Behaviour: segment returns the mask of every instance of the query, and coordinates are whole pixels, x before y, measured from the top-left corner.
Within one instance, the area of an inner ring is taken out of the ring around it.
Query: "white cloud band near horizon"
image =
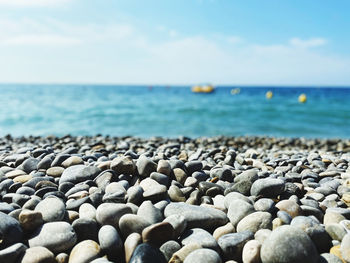
[[[0,6],[4,6],[23,7],[44,7],[61,5],[66,3],[71,0],[0,0]]]
[[[0,82],[110,83],[151,84],[190,84],[204,82],[210,82],[216,84],[307,85],[345,85],[350,84],[349,76],[350,58],[319,51],[331,41],[321,37],[312,37],[304,39],[293,36],[281,43],[260,44],[252,42],[242,36],[230,35],[211,36],[193,35],[185,36],[174,29],[160,28],[154,30],[153,34],[164,34],[161,38],[157,38],[131,24],[120,23],[102,24],[92,23],[83,25],[64,22],[52,19],[39,20],[27,19],[18,20],[2,19],[0,23],[0,55],[2,59],[0,63]]]

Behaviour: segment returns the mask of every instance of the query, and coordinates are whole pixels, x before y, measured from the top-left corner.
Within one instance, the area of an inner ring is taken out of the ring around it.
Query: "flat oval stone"
[[[64,182],[68,182],[77,183],[89,180],[94,180],[95,178],[101,171],[98,167],[92,166],[79,165],[75,165],[69,167],[64,170],[61,177],[60,176],[59,184],[60,184]]]
[[[188,255],[185,259],[184,263],[220,263],[222,262],[220,257],[218,253],[215,251],[210,249],[204,248],[200,249],[195,250]]]
[[[270,213],[266,212],[255,212],[250,214],[245,217],[238,223],[237,228],[237,232],[240,232],[248,230],[254,233],[258,231],[260,229],[272,229],[272,216]]]
[[[22,241],[22,237],[23,233],[20,224],[17,220],[10,216],[2,212],[0,212],[0,237],[1,239],[0,248],[4,248],[15,243],[20,242]]]
[[[188,228],[197,228],[197,227],[205,229],[209,229],[218,227],[227,223],[228,219],[225,213],[216,209],[212,208],[193,205],[188,204],[184,203],[171,203],[167,205],[164,211],[164,216],[168,217],[172,215],[179,214],[186,218]]]
[[[51,223],[46,223],[36,231],[34,232],[32,236],[28,241],[30,247],[42,246],[47,248],[51,251],[56,254],[68,250],[74,246],[77,240],[77,237],[72,226],[66,222],[49,222]]]
[[[42,217],[45,222],[47,222],[62,221],[65,215],[66,209],[64,202],[60,199],[56,197],[52,196],[50,196],[39,202],[34,211],[42,213]]]
[[[61,165],[66,168],[67,168],[74,165],[84,164],[84,162],[82,158],[78,156],[72,156],[63,161]]]
[[[110,203],[104,203],[100,205],[99,205],[96,211],[96,219],[99,224],[104,225],[111,225],[117,228],[118,228],[120,218],[124,215],[127,214],[131,214],[132,212],[131,208],[128,206],[124,204]]]
[[[266,178],[262,179],[259,179],[254,182],[252,186],[250,191],[251,195],[256,196],[262,196],[270,198],[274,198],[281,194],[284,190],[285,183],[284,181],[280,179],[270,178]]]
[[[32,247],[27,249],[21,261],[21,263],[56,263],[55,257],[53,253],[48,249],[44,247],[38,246],[36,247]]]
[[[84,240],[74,246],[70,254],[69,261],[69,263],[89,263],[93,260],[99,257],[101,250],[100,251],[100,246],[95,241],[91,240]]]
[[[284,225],[274,230],[267,238],[262,245],[261,250],[261,255],[262,263],[278,263],[283,262],[287,263],[298,262],[302,262],[317,263],[319,260],[319,254],[315,246],[312,241],[306,233],[300,229],[292,226]]]
[[[63,167],[55,166],[56,167],[52,167],[48,169],[47,168],[46,174],[49,176],[56,177],[60,177],[64,171],[65,169]]]
[[[167,262],[164,256],[159,249],[147,243],[143,243],[139,245],[138,245],[134,251],[129,263],[167,263]]]
[[[122,255],[123,249],[123,241],[114,227],[110,225],[105,225],[100,228],[100,229],[98,233],[98,238],[101,250],[108,256],[108,259],[115,261],[121,261],[120,255]]]

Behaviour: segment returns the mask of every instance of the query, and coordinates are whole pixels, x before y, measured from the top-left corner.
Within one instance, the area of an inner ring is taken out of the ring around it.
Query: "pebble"
[[[164,213],[165,217],[178,214],[183,216],[187,222],[187,226],[189,229],[199,227],[206,229],[215,228],[219,226],[223,225],[227,223],[228,219],[225,213],[213,208],[197,206],[184,203],[170,203],[165,209]]]
[[[75,245],[70,253],[69,259],[69,263],[89,263],[93,260],[99,257],[101,250],[99,244],[92,240],[85,240]]]
[[[229,206],[228,209],[227,216],[234,227],[238,226],[237,225],[243,218],[252,213],[255,211],[253,205],[240,199],[236,199],[232,201],[231,201]]]
[[[146,178],[144,177],[149,177],[151,173],[156,171],[157,167],[157,164],[150,159],[144,156],[142,156],[137,160],[136,164],[137,170],[140,176]]]
[[[219,251],[218,243],[217,242],[213,236],[208,232],[207,231],[200,228],[192,228],[194,229],[189,229],[184,232],[180,239],[180,241],[183,246],[187,245],[191,243],[198,243],[201,247],[206,248],[208,248],[214,250]]]
[[[0,238],[1,236],[0,249],[1,249],[21,241],[22,239],[23,232],[19,222],[17,220],[10,216],[2,212],[0,212]]]
[[[43,218],[41,212],[28,210],[24,209],[26,210],[22,210],[19,215],[19,221],[21,225],[21,226],[25,231],[30,232],[34,230],[40,226],[44,223]]]
[[[220,247],[223,254],[224,261],[225,260],[233,260],[240,261],[242,256],[243,247],[249,240],[253,239],[254,235],[251,231],[242,231],[244,232],[228,234],[221,236],[218,240],[218,244]]]
[[[65,216],[66,211],[66,207],[63,201],[60,199],[54,196],[49,196],[43,200],[38,203],[34,211],[42,214],[42,217],[45,222],[47,222],[62,221]]]
[[[123,237],[125,238],[129,236],[129,235],[133,233],[137,233],[141,234],[143,230],[147,227],[151,225],[151,222],[140,216],[132,214],[126,214],[120,218],[119,223],[119,228]]]
[[[29,247],[33,247],[40,246],[48,248],[51,252],[55,253],[60,253],[70,249],[74,246],[77,241],[77,237],[72,226],[66,222],[49,222],[51,223],[46,223],[33,233],[32,237],[28,241]]]
[[[110,169],[111,169],[118,175],[123,174],[127,175],[131,175],[135,173],[136,169],[136,165],[133,160],[130,156],[125,156],[121,157],[118,157],[112,160],[111,164],[110,165]]]
[[[98,231],[99,226],[98,226],[97,222],[93,219],[85,218],[78,218],[73,221],[72,226],[76,234],[78,242],[88,239],[92,240],[97,241]]]
[[[21,258],[21,263],[56,263],[55,257],[53,253],[48,249],[44,247],[38,246],[36,247],[32,247],[27,249],[22,259]]]
[[[261,245],[259,241],[255,240],[250,240],[244,245],[242,253],[242,259],[243,263],[259,263],[261,262],[260,257],[260,253]]]
[[[124,204],[108,203],[103,203],[97,207],[96,214],[96,218],[97,222],[101,225],[108,225],[108,224],[113,226],[116,228],[118,228],[119,221],[122,216],[126,214],[131,214],[132,212],[131,208],[128,206]]]
[[[88,180],[93,180],[98,175],[101,170],[98,168],[94,166],[76,165],[68,167],[64,170],[59,180],[59,184],[63,183],[64,182],[79,183]]]
[[[142,234],[142,238],[143,242],[152,244],[158,247],[159,247],[164,243],[169,240],[173,238],[174,234],[174,229],[170,223],[166,222],[162,222],[160,223],[156,223],[143,229]]]
[[[27,249],[27,248],[24,244],[20,243],[16,243],[4,249],[0,250],[0,262],[9,263],[17,263],[24,254]]]
[[[350,262],[350,234],[346,234],[342,240],[340,248],[341,255],[342,257],[346,262]]]
[[[116,261],[120,261],[123,259],[119,256],[121,256],[123,252],[123,241],[117,231],[114,227],[109,225],[104,225],[106,226],[102,226],[98,233],[98,239],[100,246],[101,250],[107,255],[110,260]]]
[[[177,239],[184,231],[185,230],[187,226],[187,222],[184,216],[183,216],[179,214],[174,214],[164,219],[163,222],[167,222],[171,224],[173,228],[173,238]]]
[[[169,263],[182,263],[189,254],[197,249],[203,248],[196,242],[195,242],[184,246],[173,254],[173,255],[168,262]]]
[[[166,259],[167,263],[169,261],[173,254],[177,252],[177,251],[181,249],[181,247],[179,243],[173,240],[170,240],[166,242],[159,248],[160,250],[163,254]]]
[[[260,229],[272,229],[272,216],[270,213],[266,212],[255,212],[248,215],[241,220],[238,224],[236,229],[238,233],[239,232],[247,231],[248,230],[254,233],[258,231]]]
[[[285,225],[275,229],[267,238],[262,245],[261,250],[261,257],[262,263],[277,263],[284,262],[288,263],[297,262],[302,262],[317,263],[319,259],[319,255],[315,246],[312,241],[306,233],[300,229],[289,225]]]
[[[270,178],[267,178],[263,179],[259,179],[254,182],[252,186],[250,191],[251,195],[256,196],[261,196],[271,198],[277,197],[279,195],[284,191],[285,182],[284,181],[280,179]]]
[[[142,240],[142,238],[140,234],[138,233],[133,233],[129,235],[128,236],[125,240],[124,244],[125,262],[127,263],[129,262],[134,251],[139,244],[141,244]]]
[[[293,201],[291,200],[282,200],[276,204],[276,209],[277,207],[280,211],[284,211],[287,212],[290,216],[294,218],[295,217],[301,215],[302,211],[299,205]]]
[[[216,228],[214,232],[213,233],[213,237],[217,240],[222,236],[226,234],[233,233],[235,232],[235,228],[233,227],[232,223],[228,222],[230,223],[227,223],[226,225]]]
[[[198,249],[192,252],[185,258],[184,263],[221,263],[222,261],[219,255],[216,251],[210,249],[204,248],[200,249]]]
[[[139,245],[138,245],[134,251],[129,263],[165,263],[167,262],[164,256],[159,249],[147,243],[143,243]]]

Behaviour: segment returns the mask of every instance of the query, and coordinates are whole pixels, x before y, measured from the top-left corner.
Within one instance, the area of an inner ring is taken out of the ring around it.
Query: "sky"
[[[179,85],[190,85],[204,83],[211,83],[215,85],[275,85],[350,86],[350,1],[346,0],[331,1],[309,0],[152,0],[0,0],[0,83],[53,83]]]

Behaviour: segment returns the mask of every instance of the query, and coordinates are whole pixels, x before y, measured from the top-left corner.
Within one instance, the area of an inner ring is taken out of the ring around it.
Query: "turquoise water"
[[[169,87],[161,86],[150,89],[146,86],[114,86],[54,85],[8,85],[2,84],[0,88],[1,95],[0,100],[1,109],[0,116],[0,136],[10,134],[14,136],[31,135],[63,135],[67,134],[80,135],[94,135],[98,134],[118,136],[131,135],[144,137],[155,136],[168,136],[172,137],[182,135],[193,137],[223,135],[261,135],[291,137],[329,137],[350,138],[350,89],[344,88],[296,88],[242,87],[239,95],[231,95],[230,90],[235,87],[218,87],[213,94],[195,94],[190,92],[190,87]],[[308,99],[306,104],[300,104],[297,99],[300,93],[305,93]],[[265,93],[269,90],[273,90],[274,96],[270,101],[265,98]]]

